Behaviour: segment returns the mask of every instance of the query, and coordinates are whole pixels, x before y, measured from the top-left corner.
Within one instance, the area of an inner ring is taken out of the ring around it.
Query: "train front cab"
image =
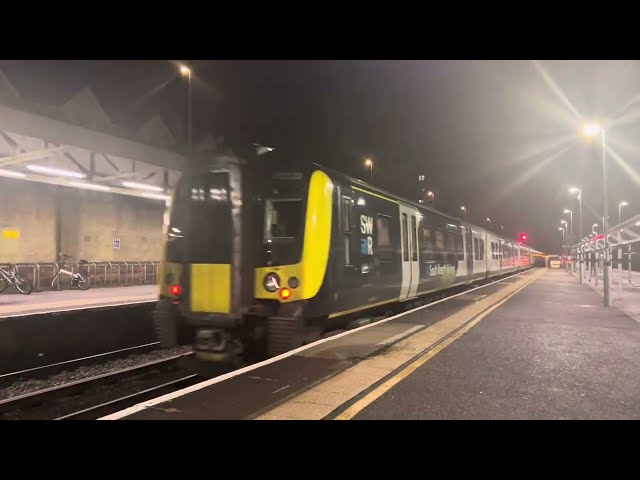
[[[177,186],[165,223],[166,241],[164,259],[160,269],[160,299],[153,314],[156,333],[161,345],[166,348],[195,343],[195,348],[205,350],[217,360],[235,363],[242,353],[243,346],[237,333],[244,325],[243,306],[247,304],[247,288],[240,283],[249,260],[241,257],[243,243],[250,232],[242,224],[247,216],[243,210],[242,194],[243,186],[241,162],[233,157],[222,157],[204,167],[190,169],[184,173]]]

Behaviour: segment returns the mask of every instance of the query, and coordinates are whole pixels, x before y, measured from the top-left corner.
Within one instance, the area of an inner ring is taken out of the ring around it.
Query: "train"
[[[153,316],[157,338],[164,348],[192,344],[198,360],[242,366],[250,352],[260,351],[268,356],[280,354],[364,318],[380,318],[400,309],[409,309],[440,293],[532,267],[536,251],[528,246],[421,203],[407,200],[363,181],[313,162],[304,168],[277,168],[277,164],[266,161],[251,164],[247,159],[234,154],[214,154],[193,162],[183,173],[169,201],[163,227],[166,240],[160,271],[160,294]]]

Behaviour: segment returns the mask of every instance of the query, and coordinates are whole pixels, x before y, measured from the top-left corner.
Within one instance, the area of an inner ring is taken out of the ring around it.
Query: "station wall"
[[[164,202],[158,200],[34,183],[26,181],[0,178],[0,263],[52,262],[56,260],[56,252],[65,251],[74,257],[94,261],[156,261],[161,260]]]

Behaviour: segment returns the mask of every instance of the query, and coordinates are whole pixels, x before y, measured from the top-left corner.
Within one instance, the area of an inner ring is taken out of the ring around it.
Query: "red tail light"
[[[292,292],[290,288],[284,287],[279,291],[279,295],[281,299],[286,300],[290,298],[292,294]]]
[[[181,291],[181,289],[180,285],[176,284],[175,284],[171,286],[169,290],[171,295],[177,296],[180,295]]]

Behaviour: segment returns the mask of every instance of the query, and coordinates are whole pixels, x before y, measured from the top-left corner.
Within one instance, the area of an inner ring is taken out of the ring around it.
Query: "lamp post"
[[[618,205],[619,213],[619,225],[621,222],[621,208],[628,205],[629,204],[625,201],[620,201]]]
[[[582,193],[580,188],[572,187],[568,190],[572,193],[578,193],[579,209],[579,237],[582,237],[583,233],[582,226]],[[579,259],[580,280],[580,284],[584,283],[583,282],[583,275],[584,267],[583,269],[584,259],[584,247],[581,247],[580,260]]]
[[[600,124],[592,123],[594,124],[585,125],[583,129],[583,134],[587,137],[597,137],[600,133],[602,146],[602,181],[603,203],[603,223],[604,245],[604,273],[603,277],[604,283],[603,289],[604,303],[605,307],[611,306],[610,284],[611,270],[611,264],[608,241],[608,199],[607,182],[606,159],[606,135],[605,130]]]
[[[570,241],[573,242],[574,232],[573,233],[572,218],[572,211],[568,209],[564,209],[564,213],[567,214],[567,213],[570,214]]]
[[[182,76],[187,78],[188,88],[188,124],[187,128],[188,134],[188,149],[191,154],[193,146],[192,143],[192,100],[191,77],[191,69],[184,65],[180,65],[179,69]]]
[[[463,213],[464,213],[464,217],[466,218],[467,214],[467,210],[465,206],[461,206],[460,208]]]

